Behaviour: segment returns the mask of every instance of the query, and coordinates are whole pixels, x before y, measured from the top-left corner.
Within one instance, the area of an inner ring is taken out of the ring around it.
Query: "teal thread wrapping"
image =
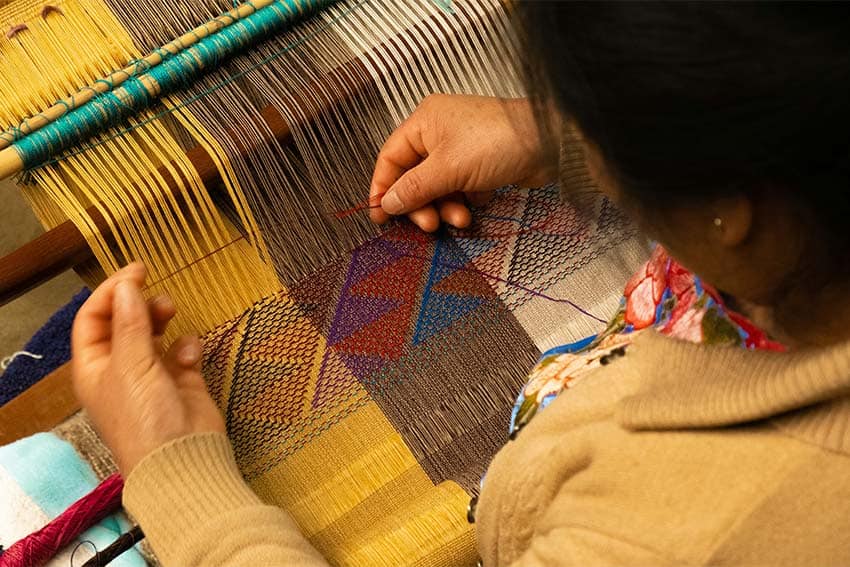
[[[332,4],[336,0],[278,0],[272,4],[203,39],[193,46],[169,58],[147,72],[144,76],[155,81],[160,91],[153,96],[138,77],[127,80],[119,89],[96,97],[87,104],[77,108],[50,124],[18,141],[13,145],[27,169],[36,168],[59,153],[151,106],[159,97],[168,95],[190,84],[206,70],[215,68],[225,59],[251,44]]]

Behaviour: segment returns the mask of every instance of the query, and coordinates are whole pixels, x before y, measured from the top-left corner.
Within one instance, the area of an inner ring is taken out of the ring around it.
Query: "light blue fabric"
[[[76,501],[90,492],[97,486],[98,480],[91,468],[77,453],[71,445],[51,433],[40,433],[0,448],[0,464],[30,498],[49,518],[55,518]],[[79,541],[91,541],[99,549],[103,549],[115,541],[119,535],[131,527],[118,516],[110,516],[80,536]],[[111,564],[117,567],[144,567],[146,563],[139,553],[134,550],[122,555]]]

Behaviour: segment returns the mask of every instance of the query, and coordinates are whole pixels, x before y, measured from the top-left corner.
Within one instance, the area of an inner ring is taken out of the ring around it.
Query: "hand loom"
[[[14,0],[0,9],[0,92],[0,177],[20,172],[18,184],[48,232],[0,262],[0,301],[5,302],[72,266],[92,286],[129,261],[144,261],[150,272],[146,295],[171,294],[180,309],[166,339],[191,332],[205,337],[205,378],[225,416],[239,466],[249,484],[265,500],[288,510],[310,541],[336,566],[475,565],[475,536],[464,511],[491,457],[506,440],[509,410],[526,374],[543,349],[599,330],[619,299],[618,288],[642,255],[621,215],[601,198],[590,221],[560,201],[557,188],[501,192],[467,230],[428,236],[401,222],[382,228],[371,226],[363,209],[376,154],[386,137],[431,92],[523,96],[509,11],[499,0],[255,0],[236,5],[230,0]],[[37,403],[32,396],[10,413],[25,416]],[[581,160],[574,157],[577,183],[588,183]],[[68,397],[64,375],[56,387]]]

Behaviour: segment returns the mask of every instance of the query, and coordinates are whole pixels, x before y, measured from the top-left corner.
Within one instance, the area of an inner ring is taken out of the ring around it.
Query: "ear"
[[[713,238],[721,245],[729,248],[736,247],[745,242],[750,235],[753,228],[753,203],[748,196],[742,194],[720,199],[713,203],[711,209],[714,213],[711,221],[714,225]]]

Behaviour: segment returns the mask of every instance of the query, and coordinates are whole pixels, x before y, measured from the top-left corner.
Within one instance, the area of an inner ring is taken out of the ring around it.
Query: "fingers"
[[[98,287],[80,309],[75,319],[72,332],[72,345],[75,359],[80,357],[85,358],[94,353],[86,352],[92,349],[104,349],[109,350],[109,340],[112,334],[112,325],[113,303],[115,288],[120,281],[129,281],[139,286],[143,285],[146,277],[146,268],[140,263],[132,263],[115,273]]]
[[[462,194],[456,193],[445,198],[438,204],[439,216],[445,223],[461,229],[468,227],[471,223],[472,219],[470,210],[463,201]]]
[[[148,306],[153,328],[153,334],[156,336],[162,336],[171,320],[176,314],[176,307],[173,301],[167,296],[158,296],[148,302]]]
[[[115,285],[113,301],[112,334],[112,359],[123,370],[140,377],[156,360],[156,354],[153,334],[154,330],[149,308],[142,295],[139,282],[123,279]]]
[[[421,137],[419,116],[415,113],[395,130],[386,141],[378,156],[370,187],[370,205],[380,204],[384,196],[390,188],[408,169],[412,168],[422,161],[428,154]],[[371,208],[370,215],[374,222],[383,223],[389,219],[389,214],[381,208]]]
[[[440,217],[435,206],[427,205],[408,214],[408,218],[422,230],[426,232],[434,232],[439,228],[440,222]]]
[[[170,347],[163,358],[164,363],[172,375],[176,377],[185,370],[192,369],[200,371],[202,356],[202,346],[200,341],[197,337],[191,336],[184,336],[176,340]]]
[[[387,214],[394,215],[404,214],[419,209],[435,200],[460,189],[454,170],[439,153],[434,153],[417,165],[403,174],[388,190],[381,200],[381,207]]]
[[[202,353],[202,346],[198,337],[186,336],[176,340],[164,357],[164,362],[168,371],[173,378],[189,415],[190,419],[199,430],[224,431],[224,422],[220,413],[208,390],[205,382],[201,373]]]

